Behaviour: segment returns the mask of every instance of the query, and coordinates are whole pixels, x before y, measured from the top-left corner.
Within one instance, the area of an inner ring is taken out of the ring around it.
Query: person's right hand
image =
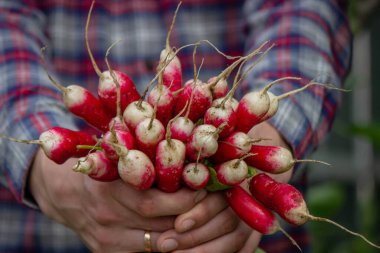
[[[205,191],[192,191],[184,188],[175,193],[168,194],[155,189],[143,191],[137,190],[129,186],[120,180],[112,182],[98,182],[85,175],[72,171],[72,166],[76,163],[77,159],[71,159],[62,165],[58,165],[47,158],[40,149],[34,161],[30,176],[30,190],[43,213],[77,232],[92,252],[140,252],[144,250],[143,245],[144,232],[150,229],[153,247],[161,232],[173,229],[175,216],[184,213],[192,208],[207,195]]]

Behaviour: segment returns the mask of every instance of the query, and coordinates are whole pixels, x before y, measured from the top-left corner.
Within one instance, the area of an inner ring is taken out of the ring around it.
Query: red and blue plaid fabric
[[[253,89],[258,89],[270,81],[285,76],[298,76],[308,80],[316,78],[317,81],[341,86],[349,68],[351,53],[351,37],[342,2],[337,0],[275,0],[271,1],[257,0],[246,1],[226,0],[183,0],[171,38],[171,45],[177,47],[203,39],[209,40],[225,53],[231,55],[242,55],[254,49],[267,40],[276,45],[259,64],[247,76],[238,95]],[[59,82],[66,85],[75,83],[85,86],[95,93],[98,77],[94,71],[85,47],[84,32],[86,17],[92,1],[62,0],[29,1],[2,0],[0,7],[0,133],[22,139],[37,139],[42,131],[57,125],[73,129],[81,128],[93,131],[81,121],[67,112],[62,103],[60,93],[48,80],[40,57],[40,48],[47,45],[46,64]],[[143,1],[99,0],[95,5],[89,31],[90,44],[96,60],[101,69],[105,70],[104,56],[107,48],[116,40],[123,39],[111,52],[110,62],[113,67],[130,75],[141,92],[153,77],[160,51],[164,46],[166,34],[178,1],[174,0],[147,0]],[[27,206],[25,183],[37,146],[12,143],[0,139],[0,252],[87,252],[86,248],[72,231],[50,220],[38,211]],[[316,148],[329,131],[340,99],[338,92],[316,86],[280,102],[279,112],[270,121],[283,135],[292,147],[297,158],[305,157]],[[198,60],[204,59],[200,78],[204,80],[219,73],[230,62],[209,46],[202,46],[197,50]],[[280,233],[263,239],[262,245],[270,252],[294,252],[294,248]],[[193,76],[192,48],[182,50],[179,56],[183,64],[185,80]],[[279,94],[300,87],[300,82],[284,82],[273,87],[272,92]],[[292,228],[291,235],[298,241],[305,252],[309,241],[303,230]]]

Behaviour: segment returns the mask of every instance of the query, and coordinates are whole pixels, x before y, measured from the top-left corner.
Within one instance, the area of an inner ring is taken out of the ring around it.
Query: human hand
[[[70,170],[77,160],[71,159],[62,165],[58,165],[48,159],[41,150],[37,154],[30,175],[30,190],[41,209],[46,215],[74,230],[82,239],[92,252],[140,252],[144,250],[143,244],[144,232],[150,229],[153,250],[156,250],[155,243],[161,232],[173,229],[176,215],[187,212],[206,196],[206,191],[195,192],[184,188],[175,193],[168,194],[155,189],[144,191],[137,190],[127,185],[120,180],[112,182],[98,182],[85,175]]]
[[[207,197],[200,202],[193,208],[187,212],[178,216],[175,221],[175,228],[161,234],[157,241],[157,248],[163,252],[218,252],[235,252],[241,250],[252,231],[245,223],[241,221],[235,213],[228,206],[222,193],[209,193]]]

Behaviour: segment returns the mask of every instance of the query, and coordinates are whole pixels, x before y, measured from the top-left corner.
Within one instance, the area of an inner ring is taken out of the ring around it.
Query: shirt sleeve
[[[275,85],[269,91],[278,95],[301,87],[311,80],[331,84],[338,87],[342,87],[343,82],[349,71],[351,60],[352,36],[344,10],[344,4],[337,0],[285,0],[263,1],[246,1],[244,8],[245,25],[247,37],[246,50],[250,52],[266,41],[275,45],[260,62],[249,73],[242,87],[240,96],[250,90],[262,88],[266,84],[276,79],[287,76],[301,77],[303,81],[285,81]],[[319,86],[311,86],[305,90],[279,101],[279,110],[269,121],[282,135],[292,148],[296,158],[301,159],[316,149],[331,128],[336,111],[341,99],[341,92]]]
[[[0,133],[17,139],[32,140],[38,139],[41,132],[58,125],[72,129],[76,128],[73,118],[64,107],[61,94],[48,79],[41,60],[40,47],[49,44],[48,38],[44,35],[45,19],[43,14],[31,3],[34,1],[9,1],[0,1],[0,99],[1,103],[0,112]],[[8,187],[18,201],[28,205],[25,189],[28,172],[39,145],[15,143],[1,138],[0,143],[0,183]]]

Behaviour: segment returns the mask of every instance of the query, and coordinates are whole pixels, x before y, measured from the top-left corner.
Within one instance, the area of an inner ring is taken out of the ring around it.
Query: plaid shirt
[[[271,1],[257,0],[246,1],[226,0],[183,0],[171,38],[171,45],[177,47],[203,39],[211,41],[222,51],[230,55],[242,55],[256,48],[267,39],[276,45],[246,78],[239,92],[239,96],[248,90],[260,88],[271,80],[286,76],[299,76],[308,80],[316,78],[321,82],[327,82],[340,86],[348,71],[351,57],[351,36],[342,5],[339,0],[275,0]],[[40,58],[40,47],[48,45],[47,61],[51,71],[62,84],[80,83],[95,93],[98,78],[94,71],[85,47],[84,34],[85,21],[91,1],[63,0],[30,1],[2,0],[0,7],[0,133],[23,139],[37,139],[42,131],[57,125],[73,129],[81,128],[93,131],[87,125],[67,112],[62,103],[60,93],[48,80]],[[153,77],[160,51],[164,46],[166,34],[178,1],[174,0],[123,1],[119,0],[99,1],[95,5],[89,32],[89,39],[95,58],[101,69],[106,69],[103,58],[109,45],[119,39],[124,40],[112,50],[110,64],[130,75],[141,92]],[[37,145],[26,145],[0,140],[0,252],[87,252],[86,248],[72,231],[50,220],[37,210],[27,207],[25,184],[29,167],[37,149]],[[291,146],[297,158],[305,157],[316,148],[329,130],[340,100],[339,93],[316,86],[282,101],[278,112],[270,121],[282,134]],[[202,46],[197,51],[198,59],[204,58],[200,79],[204,80],[219,73],[230,62],[210,47]],[[270,252],[292,252],[295,248],[279,233],[263,239],[262,246]],[[183,64],[185,80],[193,76],[192,49],[181,51],[179,56]],[[300,82],[285,82],[275,85],[271,91],[278,94],[300,87]],[[291,234],[300,244],[303,250],[307,251],[308,238],[301,230],[292,228]]]

